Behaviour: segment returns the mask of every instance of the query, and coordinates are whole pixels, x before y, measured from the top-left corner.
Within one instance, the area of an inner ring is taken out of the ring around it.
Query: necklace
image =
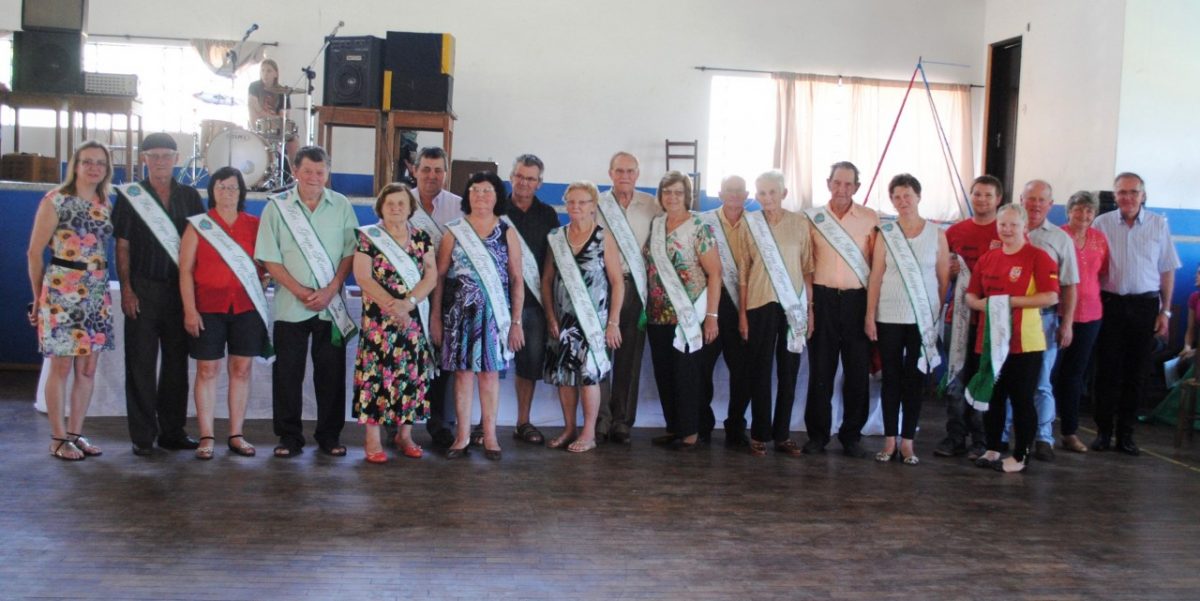
[[[572,236],[572,232],[570,227],[567,228],[567,239],[570,246],[575,251],[581,250],[583,246],[585,246],[592,236],[592,233],[595,229],[596,225],[593,223],[591,227],[587,230],[587,234],[582,241],[577,244],[571,240]]]

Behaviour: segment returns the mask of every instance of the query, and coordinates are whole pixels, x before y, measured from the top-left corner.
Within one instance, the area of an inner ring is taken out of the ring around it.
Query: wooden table
[[[373,183],[375,194],[390,181],[390,171],[387,165],[389,159],[386,153],[380,151],[385,148],[384,117],[380,109],[331,106],[317,106],[318,136],[317,143],[333,156],[333,128],[338,127],[367,128],[375,130]]]
[[[52,94],[14,91],[0,96],[0,105],[6,105],[14,109],[14,152],[20,152],[20,110],[25,109],[50,110],[56,112],[55,127],[55,158],[61,164],[64,158],[62,146],[62,127],[57,115],[67,112],[67,139],[66,158],[73,154],[76,143],[75,136],[75,114],[81,114],[81,142],[88,139],[87,114],[123,115],[125,119],[125,130],[126,138],[125,157],[126,179],[131,182],[135,177],[136,153],[133,148],[139,148],[143,137],[143,128],[141,103],[134,98],[128,97],[70,94]],[[133,118],[137,119],[137,144],[133,145]],[[110,122],[108,145],[112,146],[114,132]]]
[[[441,132],[443,136],[443,148],[446,153],[448,166],[452,155],[454,121],[458,118],[453,112],[435,112],[392,110],[387,113],[386,120],[386,145],[387,151],[385,173],[388,182],[393,180],[396,163],[394,158],[399,156],[401,139],[399,132],[404,130]]]

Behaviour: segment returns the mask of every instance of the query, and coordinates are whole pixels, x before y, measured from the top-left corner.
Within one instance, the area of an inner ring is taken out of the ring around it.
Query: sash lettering
[[[854,272],[863,287],[867,285],[870,268],[861,250],[854,242],[847,231],[826,207],[808,209],[806,213],[817,230],[834,249]]]
[[[398,242],[379,224],[358,228],[387,259],[395,268],[411,297],[411,293],[422,279],[421,269],[416,260],[398,244]],[[428,344],[432,344],[429,332],[429,320],[430,304],[428,298],[420,301],[417,305],[422,330]]]
[[[992,397],[994,385],[1000,376],[1003,365],[1008,356],[1011,338],[1011,297],[1007,295],[995,295],[987,298],[986,312],[982,317],[986,320],[982,350],[978,372],[973,376],[966,389],[966,399],[973,408],[979,411],[987,411]]]
[[[689,353],[698,351],[703,345],[703,332],[699,315],[704,313],[707,305],[707,289],[703,290],[695,302],[690,301],[682,281],[667,253],[666,240],[666,216],[662,215],[654,218],[651,227],[651,237],[650,244],[651,256],[670,302],[676,313],[678,320],[673,346],[681,352]]]
[[[738,268],[727,236],[718,214],[722,209],[718,208],[711,211],[704,212],[699,214],[701,220],[710,225],[716,238],[722,270],[722,281],[736,309],[740,304],[738,285]]]
[[[508,335],[511,324],[511,307],[505,293],[504,287],[492,255],[485,246],[470,224],[464,219],[458,219],[447,224],[447,229],[453,233],[457,242],[461,245],[481,285],[496,319],[501,349],[501,355],[504,361],[510,361],[515,355],[508,347]]]
[[[409,221],[416,227],[427,233],[430,237],[434,249],[437,249],[443,236],[443,230],[422,207],[418,200],[415,212],[410,216]]]
[[[276,195],[272,199],[284,222],[295,240],[312,272],[318,288],[323,288],[333,281],[335,274],[335,263],[326,251],[312,226],[307,212],[302,206],[297,192],[294,190]],[[343,341],[354,336],[359,331],[348,311],[340,288],[334,295],[327,308],[333,322],[332,341],[337,346],[341,346]]]
[[[589,374],[601,378],[610,371],[611,365],[606,350],[606,342],[598,311],[593,302],[566,238],[564,226],[551,232],[548,239],[557,270],[563,282],[588,345],[588,358],[585,368]]]
[[[646,302],[647,288],[646,266],[637,240],[623,210],[611,193],[610,191],[600,196],[599,213],[602,223],[613,235],[627,267],[634,280],[637,291],[644,308]]]
[[[256,265],[250,255],[222,228],[206,214],[190,216],[188,220],[202,238],[210,244],[234,274],[251,300],[268,333],[272,329],[268,302],[260,280]],[[264,357],[271,357],[274,353],[269,341],[268,335],[268,343],[264,350]]]
[[[135,212],[143,221],[174,263],[178,267],[180,242],[181,238],[178,231],[164,209],[154,197],[137,182],[129,184],[116,186]]]
[[[948,354],[948,363],[943,382],[942,388],[947,387],[961,371],[965,364],[969,334],[971,309],[966,304],[965,296],[971,275],[964,258],[960,255],[955,255],[959,265],[959,271],[953,293],[951,325],[951,330]]]
[[[542,305],[540,267],[534,254],[522,236],[508,216],[501,216],[500,219],[507,223],[516,234],[519,241],[522,253],[522,274],[524,282],[527,287],[532,293],[540,305]]]
[[[885,223],[879,227],[880,235],[896,265],[915,316],[922,343],[922,355],[918,362],[918,368],[925,373],[930,373],[942,362],[937,348],[938,330],[935,321],[940,306],[935,305],[929,297],[924,281],[922,269],[907,238],[898,223]],[[925,227],[935,227],[927,222]]]
[[[788,322],[787,347],[791,353],[800,353],[805,349],[807,329],[807,307],[806,292],[803,282],[793,282],[788,271],[773,232],[762,212],[744,214],[752,239],[757,246],[759,253]]]

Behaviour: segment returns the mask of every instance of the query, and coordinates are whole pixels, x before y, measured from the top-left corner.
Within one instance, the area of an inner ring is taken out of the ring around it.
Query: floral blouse
[[[710,227],[699,218],[697,214],[692,213],[690,218],[666,235],[667,254],[676,270],[690,299],[695,301],[707,286],[707,278],[700,264],[700,256],[716,246],[716,238]],[[667,325],[679,323],[676,312],[670,301],[650,251],[650,245],[653,240],[653,233],[644,249],[648,270],[648,294],[646,311],[649,324]],[[666,219],[666,215],[655,218],[655,222]],[[650,227],[652,232],[657,225],[656,223]]]

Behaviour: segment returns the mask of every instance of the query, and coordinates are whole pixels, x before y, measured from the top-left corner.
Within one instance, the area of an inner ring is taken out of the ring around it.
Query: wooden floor
[[[130,454],[123,417],[88,420],[88,435],[107,452],[100,458],[70,464],[49,458],[47,421],[31,408],[36,375],[0,371],[0,599],[556,599],[587,598],[626,599],[1200,599],[1200,452],[1171,458],[1169,428],[1141,426],[1138,441],[1155,456],[1066,455],[1021,475],[1002,475],[931,455],[941,434],[942,406],[929,404],[918,443],[922,465],[911,467],[840,456],[754,458],[716,445],[686,454],[653,448],[650,431],[638,431],[632,447],[605,446],[581,457],[516,443],[503,431],[504,460],[496,465],[477,454],[456,463],[431,454],[420,460],[396,459],[381,468],[361,461],[361,430],[348,423],[344,442],[351,446],[350,458],[335,459],[308,452],[293,461],[235,457],[222,449],[206,464],[181,451],[144,459]],[[246,432],[262,452],[271,449],[270,423],[254,421]]]

